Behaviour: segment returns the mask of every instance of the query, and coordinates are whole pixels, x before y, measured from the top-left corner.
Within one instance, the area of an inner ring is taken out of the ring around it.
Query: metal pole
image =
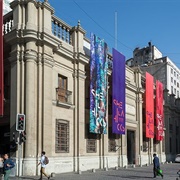
[[[115,48],[117,51],[117,10],[115,13]]]
[[[21,174],[21,158],[22,150],[22,146],[20,142],[20,136],[21,132],[19,130],[19,134],[18,147],[18,175],[20,178]]]

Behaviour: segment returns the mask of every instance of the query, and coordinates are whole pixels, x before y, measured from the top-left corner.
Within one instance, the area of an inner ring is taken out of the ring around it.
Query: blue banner
[[[102,40],[96,36],[92,33],[91,32],[91,36],[90,59],[90,131],[91,133],[106,134],[107,132],[106,108],[107,104],[107,71],[108,67],[107,54],[107,44]]]

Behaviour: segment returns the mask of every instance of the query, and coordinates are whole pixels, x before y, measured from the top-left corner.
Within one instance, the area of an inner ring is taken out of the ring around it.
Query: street
[[[150,179],[154,179],[153,176],[153,170],[152,172],[153,166],[151,165],[147,166],[139,167],[132,168],[134,167],[127,168],[129,169],[119,168],[118,170],[112,169],[108,169],[108,171],[102,170],[95,170],[95,172],[89,171],[82,172],[81,174],[73,173],[68,173],[56,174],[56,176],[50,179],[55,180],[130,180],[137,179],[141,180]],[[178,177],[177,171],[180,170],[180,163],[172,163],[170,164],[163,164],[162,163],[161,168],[163,171],[164,177],[163,179],[168,180],[176,180]],[[9,178],[14,180],[17,179],[29,179],[36,180],[40,178],[37,176],[35,177],[24,177],[18,178],[13,177]],[[155,178],[158,179],[162,179],[160,176],[159,176]],[[47,179],[45,176],[43,179]]]

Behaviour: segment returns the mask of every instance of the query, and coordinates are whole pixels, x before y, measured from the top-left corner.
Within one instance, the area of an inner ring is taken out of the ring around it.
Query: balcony
[[[13,25],[13,12],[12,11],[10,12],[5,15],[4,14],[3,21],[3,33],[4,35],[12,31]]]
[[[57,106],[59,106],[67,108],[71,108],[72,106],[72,92],[62,88],[56,88],[56,96]]]

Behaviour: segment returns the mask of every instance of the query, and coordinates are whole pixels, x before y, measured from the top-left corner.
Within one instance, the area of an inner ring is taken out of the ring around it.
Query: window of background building
[[[174,85],[176,85],[176,80],[174,80]]]
[[[56,140],[55,149],[56,153],[68,153],[69,151],[69,122],[65,120],[56,120]]]
[[[173,94],[173,86],[171,86],[171,94]]]
[[[171,77],[171,81],[173,84],[173,77]]]
[[[177,91],[177,97],[179,97],[179,91]]]
[[[171,67],[171,74],[173,74],[173,69]]]
[[[176,89],[174,89],[174,93],[176,96]]]
[[[179,83],[177,81],[177,86],[179,89]]]
[[[176,77],[176,72],[174,70],[174,77]]]
[[[179,74],[177,74],[177,78],[179,81]]]

